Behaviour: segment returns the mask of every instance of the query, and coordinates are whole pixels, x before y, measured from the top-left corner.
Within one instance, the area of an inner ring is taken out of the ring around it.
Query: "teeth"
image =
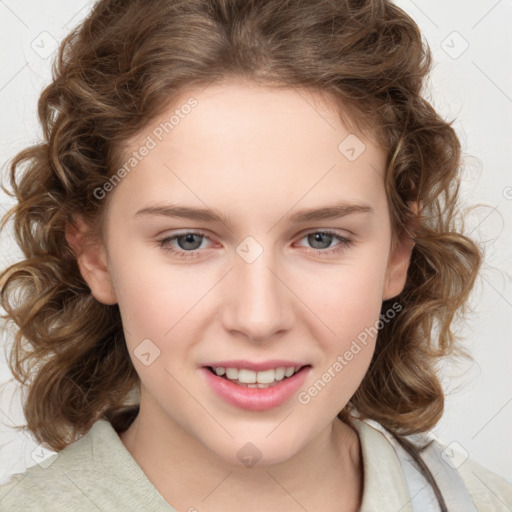
[[[285,373],[285,377],[290,377],[294,372],[294,368],[286,368]]]
[[[274,380],[278,380],[276,378],[276,372],[273,368],[268,370],[258,372],[257,377],[257,382],[261,384],[268,384],[274,382]],[[239,375],[239,381],[244,382],[240,377]]]
[[[273,383],[276,381],[281,381],[286,377],[290,377],[299,370],[300,367],[280,367],[258,372],[246,369],[215,367],[214,370],[217,376],[225,376],[230,380],[237,381],[242,384],[246,384],[247,387],[256,388],[261,388]]]
[[[239,382],[248,384],[252,384],[257,382],[257,374],[255,371],[244,369],[240,369],[238,372],[238,378]]]
[[[236,380],[238,377],[238,369],[234,368],[226,368],[226,377],[229,379]]]

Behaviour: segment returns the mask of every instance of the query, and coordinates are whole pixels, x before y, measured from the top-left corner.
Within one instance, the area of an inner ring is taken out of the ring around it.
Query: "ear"
[[[389,257],[384,284],[382,300],[387,300],[397,296],[402,292],[406,282],[410,259],[415,243],[404,231],[400,238],[398,244],[393,253]],[[416,215],[418,211],[418,204],[410,202],[409,207]]]
[[[75,218],[75,224],[69,223],[66,224],[65,235],[67,241],[77,256],[77,263],[81,274],[88,285],[94,298],[100,302],[107,305],[112,305],[117,303],[109,271],[108,272],[106,253],[103,243],[99,241],[92,242],[86,236],[88,229],[84,221],[80,218]]]

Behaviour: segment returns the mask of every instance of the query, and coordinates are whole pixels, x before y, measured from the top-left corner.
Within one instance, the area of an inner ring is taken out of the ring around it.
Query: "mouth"
[[[301,366],[292,366],[286,367],[282,366],[271,369],[256,371],[243,368],[239,368],[216,366],[217,367],[209,366],[205,367],[214,375],[241,387],[260,389],[276,386],[281,382],[288,380],[305,368],[311,367],[311,365],[303,365]]]
[[[244,364],[238,363],[242,368],[230,366],[218,366],[219,363],[200,367],[205,384],[221,399],[234,407],[251,411],[261,411],[270,410],[274,408],[284,406],[291,398],[304,384],[312,368],[311,364],[292,366],[275,366],[269,369],[269,362],[262,365],[253,364],[246,362]],[[245,368],[242,366],[267,367],[263,370],[258,369],[258,371]],[[230,361],[232,365],[236,362]]]

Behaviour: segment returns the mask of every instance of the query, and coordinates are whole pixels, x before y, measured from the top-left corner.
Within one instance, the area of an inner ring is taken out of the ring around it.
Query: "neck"
[[[155,418],[154,411],[149,412],[141,399],[140,412],[129,428],[120,435],[121,440],[132,456],[161,495],[177,510],[204,510],[210,512],[222,511],[227,512],[243,509],[249,512],[292,510],[353,512],[358,510],[362,500],[363,478],[361,449],[357,432],[337,418],[313,440],[287,460],[274,464],[248,466],[231,464],[214,453],[165,415]]]

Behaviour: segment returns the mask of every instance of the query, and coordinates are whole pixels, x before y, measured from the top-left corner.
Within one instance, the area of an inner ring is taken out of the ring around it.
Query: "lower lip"
[[[312,368],[309,366],[303,368],[291,377],[285,379],[270,387],[264,388],[249,388],[237,385],[230,381],[214,374],[207,368],[204,367],[200,369],[203,373],[208,383],[216,394],[232,405],[245,410],[258,411],[268,410],[280,406],[294,394],[303,385],[307,375]]]

